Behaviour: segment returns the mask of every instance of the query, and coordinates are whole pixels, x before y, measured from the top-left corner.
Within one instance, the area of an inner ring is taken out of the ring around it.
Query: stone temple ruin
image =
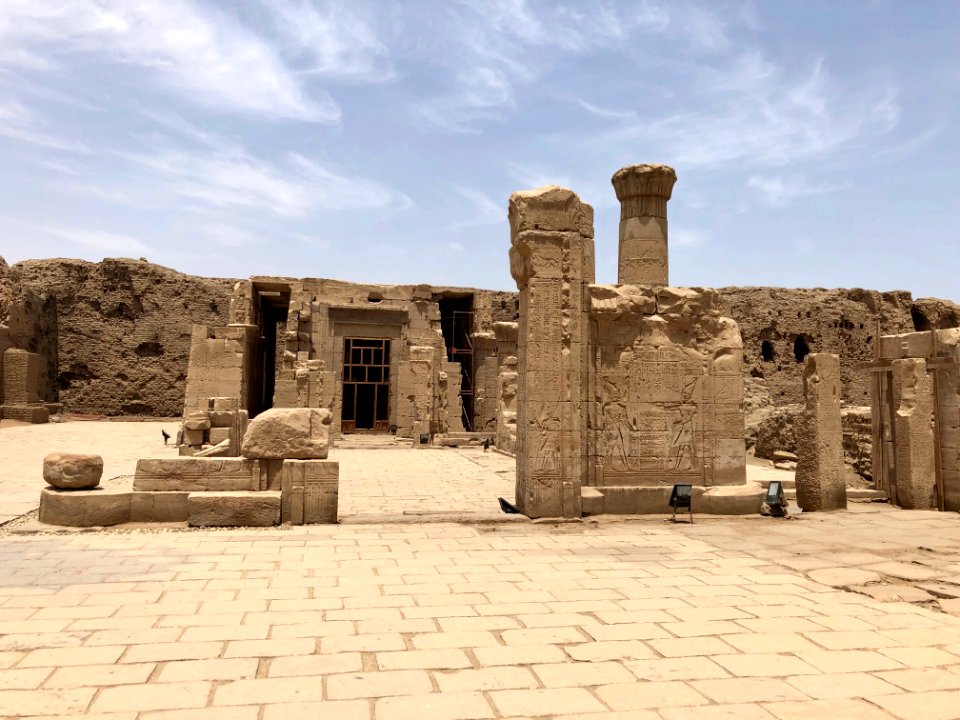
[[[677,175],[666,165],[632,165],[615,172],[612,182],[621,207],[616,285],[596,284],[593,210],[571,190],[553,186],[515,193],[509,198],[510,268],[519,295],[443,287],[366,285],[314,278],[254,277],[234,284],[226,322],[192,326],[178,458],[141,460],[131,487],[114,489],[57,484],[43,491],[41,519],[55,524],[84,525],[169,521],[201,525],[262,525],[337,522],[339,464],[328,459],[329,448],[345,435],[384,432],[415,448],[487,443],[516,457],[516,507],[529,518],[665,512],[674,485],[690,485],[697,513],[756,514],[764,501],[764,486],[746,481],[745,380],[777,359],[771,344],[748,374],[740,325],[727,314],[719,291],[669,285],[667,208]],[[849,372],[869,374],[873,411],[873,470],[878,487],[902,507],[960,509],[960,331],[954,328],[879,337],[872,361],[845,370],[836,353],[795,352],[803,371],[803,407],[797,422],[797,498],[804,511],[844,509],[847,502],[840,409]],[[3,358],[5,402],[16,408],[43,408],[30,387],[29,353],[8,349]]]
[[[528,516],[578,517],[582,514],[663,512],[674,483],[694,485],[696,504],[705,513],[755,512],[760,503],[761,488],[746,486],[743,408],[742,345],[737,323],[720,315],[715,291],[668,286],[666,209],[676,177],[672,168],[660,165],[638,165],[621,169],[612,178],[621,206],[618,285],[595,285],[593,211],[571,191],[554,186],[515,194],[510,197],[511,271],[520,291],[520,318],[518,335],[517,506]]]

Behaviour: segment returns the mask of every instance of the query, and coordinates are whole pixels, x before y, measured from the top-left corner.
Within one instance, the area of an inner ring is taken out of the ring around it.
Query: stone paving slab
[[[868,508],[785,521],[768,518],[705,518],[693,525],[655,518],[515,525],[379,524],[238,530],[153,530],[0,536],[0,717],[196,718],[283,718],[301,715],[362,720],[501,719],[685,720],[689,718],[870,718],[896,720],[960,716],[960,620],[929,604],[883,601],[816,581],[811,569],[843,565],[915,562],[938,577],[950,577],[960,555],[960,526],[955,515]]]

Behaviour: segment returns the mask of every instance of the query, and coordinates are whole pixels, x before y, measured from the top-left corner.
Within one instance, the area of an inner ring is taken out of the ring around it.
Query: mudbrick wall
[[[59,399],[66,411],[112,415],[179,415],[182,408],[192,323],[217,324],[226,322],[233,280],[190,276],[143,261],[113,258],[99,263],[60,259],[24,261],[9,267],[0,258],[0,324],[8,325],[15,346],[40,353],[45,359],[47,400]],[[850,405],[869,405],[869,374],[855,369],[856,362],[872,359],[878,319],[882,334],[958,326],[960,307],[948,300],[913,299],[907,291],[880,292],[860,289],[790,289],[759,287],[721,287],[722,313],[737,320],[744,340],[744,372],[765,388],[774,406],[802,402],[802,357],[808,352],[831,352],[840,354],[844,399]],[[495,320],[514,320],[517,293],[477,291],[475,324],[480,329]]]
[[[859,289],[789,289],[762,287],[728,287],[719,289],[722,299],[722,311],[739,322],[744,345],[744,370],[750,377],[763,378],[775,406],[803,402],[802,376],[804,356],[809,352],[837,353],[840,357],[843,400],[851,405],[870,405],[870,374],[855,367],[858,362],[872,360],[879,325],[880,333],[885,335],[935,327],[951,327],[957,324],[957,306],[949,301],[922,299],[915,302],[908,291],[881,292]]]
[[[18,346],[40,352],[54,368],[46,384],[47,399],[59,399],[65,411],[90,414],[176,416],[182,413],[192,323],[226,323],[233,280],[201,278],[180,273],[141,260],[111,259],[98,263],[76,260],[27,260],[7,268],[0,277],[0,318],[25,314],[20,298],[34,295],[46,310],[47,321],[34,338]]]

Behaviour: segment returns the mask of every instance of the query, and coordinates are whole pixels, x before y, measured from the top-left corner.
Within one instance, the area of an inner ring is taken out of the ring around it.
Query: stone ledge
[[[582,487],[581,492],[584,515],[613,514],[673,514],[669,502],[673,485],[638,487],[627,486],[593,487]],[[693,513],[716,515],[741,515],[758,514],[765,495],[764,487],[757,483],[748,483],[744,485],[706,487],[694,485],[692,499]]]
[[[233,491],[231,492],[208,492],[190,493],[187,498],[188,524],[194,527],[266,527],[280,525],[281,493],[277,491],[259,491],[255,492]]]
[[[121,490],[99,487],[87,490],[62,490],[47,486],[41,492],[39,520],[46,524],[75,527],[89,527],[110,526],[129,522],[131,518],[131,499],[132,493],[128,490]]]

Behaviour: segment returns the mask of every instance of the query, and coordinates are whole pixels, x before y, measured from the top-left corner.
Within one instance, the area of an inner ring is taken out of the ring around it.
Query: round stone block
[[[45,457],[43,463],[43,477],[48,484],[59,489],[88,489],[96,487],[99,483],[103,472],[103,460],[101,456],[92,454],[52,453]]]

